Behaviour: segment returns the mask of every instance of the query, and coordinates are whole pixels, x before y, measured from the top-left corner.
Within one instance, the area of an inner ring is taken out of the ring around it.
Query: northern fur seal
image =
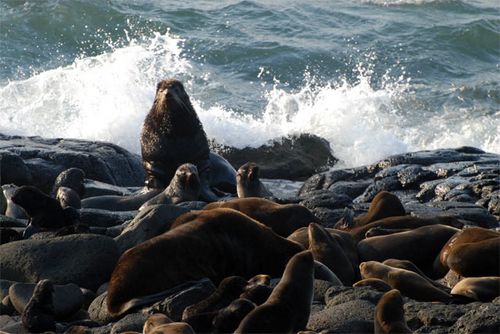
[[[370,204],[368,212],[357,217],[353,217],[353,215],[348,215],[337,222],[334,227],[338,229],[349,230],[354,229],[352,228],[363,226],[371,222],[388,217],[397,216],[404,216],[406,213],[402,204],[398,197],[391,193],[386,191],[381,191],[375,196]]]
[[[214,201],[219,199],[210,188],[211,174],[211,169],[217,168],[210,156],[209,144],[201,123],[181,82],[174,79],[160,81],[157,85],[155,100],[149,112],[145,118],[141,134],[141,148],[143,163],[147,176],[145,185],[149,188],[158,188],[163,189],[167,186],[174,175],[177,168],[184,163],[192,163],[196,165],[200,174],[201,186],[201,196],[206,201]],[[236,187],[236,171],[231,167],[232,186]]]
[[[306,328],[307,323],[309,319],[313,297],[314,263],[313,257],[310,251],[303,251],[293,256],[288,263],[280,281],[271,294],[267,301],[250,312],[241,322],[235,333],[295,333]]]
[[[36,187],[30,186],[20,186],[14,193],[11,199],[14,203],[18,205],[24,209],[29,218],[29,225],[34,228],[60,228],[71,225],[79,220],[79,214],[75,209],[70,207],[63,209],[57,200],[46,195]]]
[[[51,195],[55,197],[59,187],[66,187],[72,189],[78,194],[79,198],[83,198],[85,193],[85,188],[84,183],[85,173],[82,169],[78,168],[70,168],[65,170],[59,174],[54,182]]]
[[[500,295],[500,277],[494,276],[496,277],[474,277],[466,278],[462,280],[455,285],[451,291],[451,295],[458,295],[467,297],[477,301],[486,302],[490,302],[494,299]]]
[[[435,301],[448,302],[452,299],[451,295],[437,288],[425,279],[416,273],[408,270],[396,268],[386,265],[376,261],[369,261],[365,262],[362,262],[359,266],[362,279],[371,278],[377,278],[381,279],[391,286],[392,288],[397,289],[404,295],[418,301]]]
[[[39,333],[47,331],[55,331],[56,327],[52,294],[54,290],[51,280],[45,279],[40,281],[39,281],[35,287],[33,294],[23,312],[21,318],[23,326],[31,332]]]
[[[273,195],[264,185],[260,180],[259,175],[259,169],[258,165],[252,162],[248,162],[240,167],[237,172],[236,181],[237,179],[237,194],[239,198],[254,197],[272,197]]]
[[[322,227],[319,224],[311,223],[308,228],[309,242],[309,249],[313,255],[314,259],[324,264],[335,273],[345,286],[353,285],[356,275],[353,269],[353,265],[346,254],[344,252],[340,243]]]
[[[106,195],[89,197],[82,200],[81,203],[82,208],[89,208],[106,210],[115,211],[130,211],[137,210],[146,202],[161,193],[161,189],[150,189],[144,188],[130,195],[121,196],[117,195]]]
[[[163,204],[177,204],[186,201],[196,201],[200,194],[200,182],[197,169],[195,165],[188,163],[179,166],[174,177],[172,179],[168,187],[159,194],[146,202],[138,209],[141,210],[149,205]]]
[[[408,327],[405,320],[403,307],[404,303],[401,294],[396,288],[385,293],[378,302],[375,309],[374,330],[374,334],[395,333],[413,333]]]
[[[110,278],[107,299],[108,309],[112,315],[119,315],[138,304],[131,299],[155,294],[187,281],[207,277],[217,284],[229,275],[236,275],[248,278],[258,274],[267,274],[277,278],[281,275],[289,259],[303,249],[300,245],[276,235],[266,226],[237,211],[229,209],[214,209],[190,222],[177,227],[161,235],[144,242],[126,251],[120,258]]]
[[[459,230],[449,226],[439,224],[424,226],[409,231],[380,236],[372,237],[362,240],[357,245],[360,262],[368,261],[372,260],[381,262],[390,258],[408,260],[412,262],[427,275],[435,279],[443,277],[441,272],[435,273],[433,268],[434,260],[448,240]]]
[[[2,191],[7,202],[7,205],[5,211],[6,216],[18,219],[29,219],[26,213],[22,207],[12,202],[12,197],[18,188],[15,184],[6,184],[2,185],[0,190]]]
[[[304,206],[297,204],[287,204],[283,205],[263,198],[250,197],[252,198],[240,198],[227,201],[210,203],[204,207],[204,210],[211,210],[217,208],[227,208],[234,209],[243,213],[269,227],[276,233],[286,238],[296,230],[302,227],[307,227],[312,222],[318,222],[317,218],[313,215],[311,211]]]
[[[58,200],[62,208],[72,207],[76,209],[80,209],[81,207],[81,201],[80,197],[76,191],[71,188],[62,186],[57,189],[56,196],[56,200]]]
[[[468,277],[471,276],[475,277],[480,276],[500,276],[500,265],[498,260],[500,257],[500,233],[495,231],[477,227],[470,227],[457,232],[444,246],[435,261],[434,266],[436,271],[446,272],[451,269],[460,275]]]

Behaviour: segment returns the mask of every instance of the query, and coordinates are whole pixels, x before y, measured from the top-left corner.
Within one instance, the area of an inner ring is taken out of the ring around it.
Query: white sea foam
[[[142,122],[152,103],[156,82],[167,77],[177,77],[188,82],[188,91],[208,135],[221,143],[238,147],[251,146],[256,147],[275,137],[307,132],[326,138],[331,144],[334,155],[342,160],[344,166],[355,166],[371,163],[386,156],[413,150],[470,145],[500,154],[500,117],[474,117],[469,113],[446,109],[432,116],[402,111],[401,103],[411,99],[411,86],[405,78],[389,79],[379,88],[373,88],[370,82],[370,73],[360,69],[358,79],[354,84],[335,79],[330,82],[317,82],[307,77],[301,90],[291,91],[278,84],[266,93],[263,111],[256,110],[255,115],[236,113],[230,106],[209,104],[197,99],[190,89],[204,90],[203,82],[195,87],[192,79],[209,77],[211,73],[183,57],[183,41],[167,32],[142,41],[130,41],[128,46],[117,48],[105,54],[75,60],[71,65],[39,73],[26,80],[11,82],[0,89],[0,132],[13,134],[79,138],[114,142],[136,153],[140,153],[139,136]]]

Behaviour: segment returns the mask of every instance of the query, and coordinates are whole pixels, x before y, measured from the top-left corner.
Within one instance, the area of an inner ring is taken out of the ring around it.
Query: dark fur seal
[[[448,240],[459,230],[449,226],[439,224],[424,226],[409,231],[380,236],[372,237],[362,240],[358,244],[358,252],[361,262],[373,260],[381,262],[387,259],[391,258],[411,261],[427,275],[435,279],[443,277],[440,273],[435,273],[433,268],[434,260]]]
[[[116,195],[111,195],[95,196],[86,198],[81,201],[82,208],[90,208],[114,211],[130,211],[137,210],[146,202],[161,193],[161,189],[148,189],[144,188],[131,195],[122,196]]]
[[[41,228],[62,228],[79,222],[79,214],[75,209],[70,207],[63,209],[57,200],[46,195],[38,189],[32,186],[22,186],[17,189],[11,199],[16,204],[22,207],[25,211],[29,218],[29,225],[25,232],[25,237],[31,233],[31,227],[35,230]]]
[[[209,211],[190,222],[177,227],[161,235],[144,242],[126,251],[120,258],[112,274],[108,288],[107,303],[109,312],[113,315],[119,315],[139,304],[132,299],[159,293],[187,281],[207,277],[217,284],[230,274],[249,278],[257,274],[266,274],[276,277],[281,276],[288,260],[303,249],[300,245],[278,236],[267,227],[237,211],[229,209],[215,209]]]
[[[66,187],[72,189],[78,194],[79,198],[83,198],[85,194],[85,188],[84,183],[85,173],[82,169],[78,168],[69,168],[60,173],[57,177],[54,183],[52,190],[52,196],[56,196],[59,187]]]
[[[248,162],[240,167],[237,172],[236,181],[237,179],[237,194],[239,198],[254,197],[272,197],[273,195],[264,185],[260,180],[259,175],[259,168],[256,164],[252,162]]]
[[[184,163],[192,163],[196,165],[200,174],[201,186],[201,196],[206,201],[214,201],[218,199],[210,188],[211,174],[211,168],[218,168],[211,163],[208,141],[201,123],[181,82],[174,79],[160,81],[157,86],[155,99],[152,107],[145,119],[141,133],[141,148],[143,163],[147,176],[145,185],[149,188],[164,189],[173,177],[178,166]],[[236,185],[235,177],[236,173],[232,168],[234,180],[232,184]]]
[[[313,257],[310,251],[303,251],[292,257],[287,265],[282,278],[271,294],[267,301],[250,312],[241,322],[235,333],[295,333],[306,328],[307,323],[309,319],[313,297],[314,263]]]
[[[6,216],[18,219],[28,219],[28,217],[26,213],[23,208],[16,204],[12,202],[12,197],[18,188],[16,185],[12,184],[6,184],[1,186],[1,191],[2,191],[7,202],[7,206],[5,210],[5,214]]]
[[[403,299],[399,291],[395,289],[393,289],[384,294],[377,304],[375,309],[374,332],[375,334],[396,333],[413,333],[408,327],[405,320],[403,304],[404,305]]]
[[[350,230],[356,227],[363,226],[371,222],[379,220],[387,217],[400,216],[404,216],[406,213],[402,204],[398,197],[391,193],[386,191],[380,191],[373,199],[367,213],[354,218],[353,215],[347,215],[336,223],[335,228],[339,229]]]
[[[47,331],[55,331],[56,327],[52,294],[54,290],[53,286],[50,280],[45,279],[38,282],[35,288],[32,296],[24,310],[21,317],[22,323],[25,328],[31,332],[39,333]]]
[[[210,210],[216,208],[228,208],[237,210],[243,213],[269,227],[280,236],[287,237],[299,228],[308,226],[312,222],[318,222],[317,218],[313,215],[311,211],[304,206],[297,204],[288,204],[282,205],[266,199],[253,197],[251,198],[239,198],[224,202],[217,202],[211,203],[204,207],[204,210]]]
[[[340,243],[322,227],[319,224],[311,223],[308,228],[309,242],[309,248],[312,253],[315,260],[325,264],[328,268],[334,272],[344,285],[348,286],[354,283],[356,276],[355,272],[354,272],[352,263],[344,252]]]
[[[500,276],[500,233],[495,231],[477,227],[470,227],[457,232],[444,246],[434,264],[435,270],[446,272],[451,269],[462,276],[469,277],[492,276]]]
[[[72,207],[76,209],[80,209],[81,207],[81,201],[80,197],[76,191],[71,188],[62,186],[57,189],[56,196],[56,198],[59,202],[62,208]]]
[[[140,210],[148,206],[158,204],[177,204],[186,201],[196,201],[200,194],[200,182],[197,169],[195,165],[188,163],[179,166],[169,185],[165,190],[142,205],[139,209]]]
[[[247,299],[242,298],[238,298],[229,305],[223,309],[221,309],[212,321],[213,327],[216,333],[233,333],[239,325],[240,323],[251,311],[255,309],[256,305],[251,301]]]

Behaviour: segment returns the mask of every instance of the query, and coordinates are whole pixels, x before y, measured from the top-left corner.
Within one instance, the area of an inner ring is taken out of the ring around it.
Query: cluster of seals
[[[319,222],[312,212],[304,206],[299,204],[279,204],[267,199],[252,197],[250,198],[240,198],[222,202],[216,202],[205,205],[204,210],[212,210],[218,208],[229,208],[239,211],[265,225],[269,227],[280,236],[287,237],[301,227],[307,227],[310,222]]]
[[[265,186],[260,180],[259,175],[259,168],[256,164],[252,162],[248,162],[240,167],[237,172],[236,178],[237,182],[237,194],[239,198],[254,197],[272,197],[273,195]]]
[[[212,163],[216,159],[210,159],[210,152],[207,138],[201,123],[181,82],[174,79],[160,81],[157,86],[155,98],[152,106],[144,121],[140,139],[143,164],[147,175],[146,184],[147,188],[163,189],[168,185],[175,174],[176,169],[183,163],[191,163],[197,166],[201,181],[201,196],[206,201],[214,201],[220,199],[210,187],[210,181],[218,178],[211,178],[211,173],[218,173],[214,169],[224,170],[224,174],[230,172],[230,178],[234,178],[232,184],[236,187],[236,173],[233,168],[227,168],[229,164],[224,164],[226,168],[219,168],[218,165]]]
[[[161,235],[144,242],[126,251],[120,258],[110,278],[107,297],[107,303],[110,314],[117,316],[136,306],[138,297],[153,295],[187,281],[208,277],[214,282],[218,283],[228,276],[235,275],[246,277],[252,277],[258,274],[267,274],[275,277],[281,275],[289,259],[302,250],[301,246],[274,233],[267,227],[237,211],[229,209],[215,209],[205,211],[203,215],[199,215],[192,221],[180,225]]]
[[[265,303],[252,310],[241,322],[235,333],[295,333],[306,328],[310,313],[313,296],[314,266],[314,260],[310,251],[303,251],[292,257],[287,265],[282,278]]]

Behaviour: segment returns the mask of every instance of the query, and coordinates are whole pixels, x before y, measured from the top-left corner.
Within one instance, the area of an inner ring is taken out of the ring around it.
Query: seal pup
[[[334,225],[335,229],[349,230],[353,228],[363,226],[371,222],[379,220],[387,217],[398,216],[403,216],[407,214],[401,202],[398,197],[391,193],[386,191],[381,191],[375,196],[370,204],[368,212],[357,217],[354,217],[353,214],[347,214]]]
[[[143,164],[147,175],[145,183],[148,188],[164,189],[170,182],[178,166],[184,163],[192,163],[196,165],[200,174],[202,199],[209,202],[215,201],[219,198],[210,188],[210,181],[211,169],[218,166],[211,164],[209,144],[201,123],[181,82],[174,79],[160,81],[157,85],[155,98],[151,108],[144,121],[140,139]],[[234,180],[232,184],[236,185],[236,172],[232,168]]]
[[[84,185],[85,173],[82,169],[78,168],[70,168],[61,172],[57,177],[54,182],[51,194],[52,196],[56,196],[57,192],[60,187],[66,187],[72,189],[78,194],[79,198],[83,198],[85,194],[85,187]]]
[[[54,290],[52,282],[47,279],[39,281],[35,287],[33,294],[21,315],[21,320],[24,327],[31,332],[41,333],[47,331],[55,331],[56,327],[52,294]]]
[[[344,252],[343,249],[337,240],[328,233],[324,228],[317,224],[311,223],[308,228],[309,244],[309,248],[315,260],[320,262],[327,266],[341,281],[344,285],[348,286],[353,284],[356,276],[351,262]]]
[[[162,192],[146,202],[139,208],[139,212],[148,206],[158,204],[177,204],[186,201],[196,201],[200,194],[200,182],[197,169],[195,165],[188,163],[179,166],[174,177],[172,179],[168,187]]]
[[[371,278],[377,278],[383,280],[394,289],[398,289],[403,295],[418,301],[440,301],[446,303],[452,300],[451,295],[437,288],[425,279],[416,273],[408,270],[391,267],[376,261],[369,261],[365,262],[362,262],[359,266],[362,279]]]
[[[357,246],[360,262],[368,261],[372,260],[381,262],[391,258],[411,261],[427,275],[433,278],[442,278],[441,273],[435,273],[433,267],[434,260],[448,240],[459,230],[449,226],[439,224],[424,226],[408,231],[391,234],[387,235],[371,237],[360,241]]]
[[[378,302],[375,308],[374,331],[375,334],[395,333],[413,333],[407,326],[404,316],[403,299],[399,291],[394,289],[385,293]]]
[[[273,291],[266,302],[253,310],[242,320],[235,333],[295,333],[306,328],[307,323],[309,319],[313,297],[314,267],[314,260],[311,251],[302,251],[291,258],[286,267],[282,277],[278,284]]]
[[[76,191],[71,188],[62,186],[57,189],[56,196],[56,200],[58,200],[62,208],[72,207],[76,209],[80,209],[81,207],[81,201],[80,197]]]
[[[108,309],[111,315],[117,316],[138,305],[151,300],[156,301],[161,292],[187,281],[208,277],[218,285],[226,276],[235,275],[249,278],[259,274],[266,274],[276,277],[281,275],[289,259],[303,249],[300,245],[279,236],[264,225],[237,211],[229,209],[215,209],[198,216],[192,221],[172,229],[161,235],[148,240],[126,251],[119,259],[110,279],[107,298]]]
[[[462,276],[471,276],[475,277],[486,276],[500,276],[500,264],[498,260],[500,257],[500,233],[496,231],[477,227],[470,227],[457,232],[444,246],[434,263],[434,270],[445,273],[450,269]]]
[[[259,175],[260,170],[257,164],[252,162],[248,162],[240,167],[237,172],[236,176],[237,184],[237,194],[239,198],[254,197],[272,197],[273,195],[264,185],[260,180]]]
[[[490,302],[494,299],[500,295],[500,277],[495,276],[493,277],[475,277],[465,278],[457,283],[450,292],[454,296],[458,295],[467,297],[477,301],[486,302]]]
[[[251,198],[239,198],[223,202],[218,202],[210,203],[204,207],[204,210],[211,210],[217,208],[227,208],[234,209],[243,213],[269,227],[277,234],[286,238],[296,230],[302,227],[307,227],[312,222],[318,222],[318,220],[309,209],[302,205],[298,204],[279,204],[263,198],[249,197]]]
[[[16,190],[11,198],[12,202],[23,208],[29,218],[29,223],[23,237],[27,237],[41,228],[60,228],[75,224],[79,221],[79,214],[75,209],[70,207],[63,209],[57,200],[46,195],[36,187],[30,186],[21,186]]]

